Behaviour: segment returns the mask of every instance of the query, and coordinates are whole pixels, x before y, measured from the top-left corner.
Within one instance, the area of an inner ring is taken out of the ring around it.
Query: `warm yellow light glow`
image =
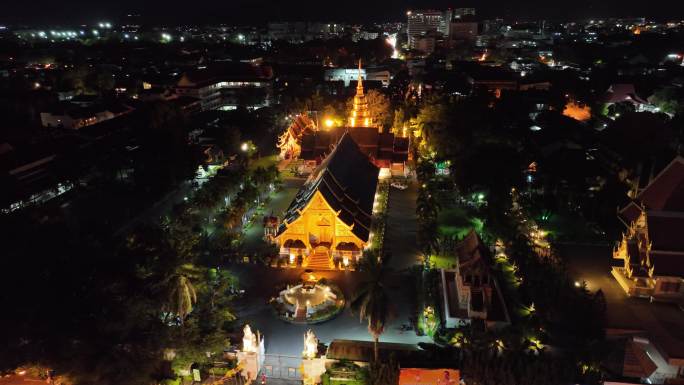
[[[326,119],[324,123],[325,123],[325,126],[329,128],[333,127],[334,123],[334,121],[333,120],[328,118],[329,119]]]
[[[573,101],[569,101],[566,105],[564,109],[563,114],[564,115],[579,121],[588,121],[591,117],[591,108],[586,105],[581,105]]]

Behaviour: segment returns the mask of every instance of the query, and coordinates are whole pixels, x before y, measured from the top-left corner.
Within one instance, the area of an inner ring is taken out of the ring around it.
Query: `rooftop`
[[[338,217],[346,224],[352,227],[352,231],[356,236],[365,241],[369,239],[372,211],[378,179],[379,170],[359,148],[355,141],[348,134],[344,134],[332,151],[312,174],[297,195],[288,209],[278,230],[279,235],[286,229],[285,223],[291,223],[301,216],[301,210],[305,208],[318,190],[329,205],[338,213]]]

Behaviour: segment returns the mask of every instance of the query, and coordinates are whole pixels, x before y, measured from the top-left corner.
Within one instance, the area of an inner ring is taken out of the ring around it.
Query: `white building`
[[[189,96],[199,99],[203,111],[220,109],[227,110],[235,109],[242,104],[249,108],[260,108],[268,105],[271,93],[271,82],[272,74],[270,68],[250,63],[232,63],[221,68],[206,69],[184,74],[177,83],[175,91],[179,96]]]
[[[378,81],[382,83],[383,87],[387,87],[391,80],[391,73],[387,70],[370,70],[354,68],[337,68],[333,69],[327,69],[324,74],[325,81],[343,81],[345,86],[348,87],[353,82],[357,81],[359,74],[364,81]]]

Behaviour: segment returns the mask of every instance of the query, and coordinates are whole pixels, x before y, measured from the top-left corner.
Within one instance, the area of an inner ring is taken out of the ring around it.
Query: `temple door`
[[[319,243],[327,243],[332,244],[332,227],[329,221],[325,217],[321,217],[317,223],[318,237]]]

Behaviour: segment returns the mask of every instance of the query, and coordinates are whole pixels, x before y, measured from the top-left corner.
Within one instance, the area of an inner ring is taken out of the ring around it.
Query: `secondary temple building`
[[[340,264],[345,265],[360,258],[363,250],[371,240],[371,231],[372,215],[379,175],[379,169],[359,147],[350,134],[343,134],[338,143],[311,174],[288,208],[276,233],[275,241],[279,245],[281,256],[288,256],[291,262],[300,257],[303,261],[303,266],[314,269],[330,269]]]
[[[626,226],[626,230],[613,252],[613,257],[621,262],[619,266],[613,267],[612,274],[626,293],[630,296],[649,298],[680,303],[684,301],[684,157],[678,156],[640,192],[632,202],[619,211],[619,218]]]
[[[471,230],[465,238],[456,245],[455,252],[458,261],[449,269],[440,269],[445,327],[454,328],[477,322],[489,329],[498,329],[510,324],[510,318],[503,295],[494,276],[489,269],[492,264],[490,252],[485,246],[475,231]]]

